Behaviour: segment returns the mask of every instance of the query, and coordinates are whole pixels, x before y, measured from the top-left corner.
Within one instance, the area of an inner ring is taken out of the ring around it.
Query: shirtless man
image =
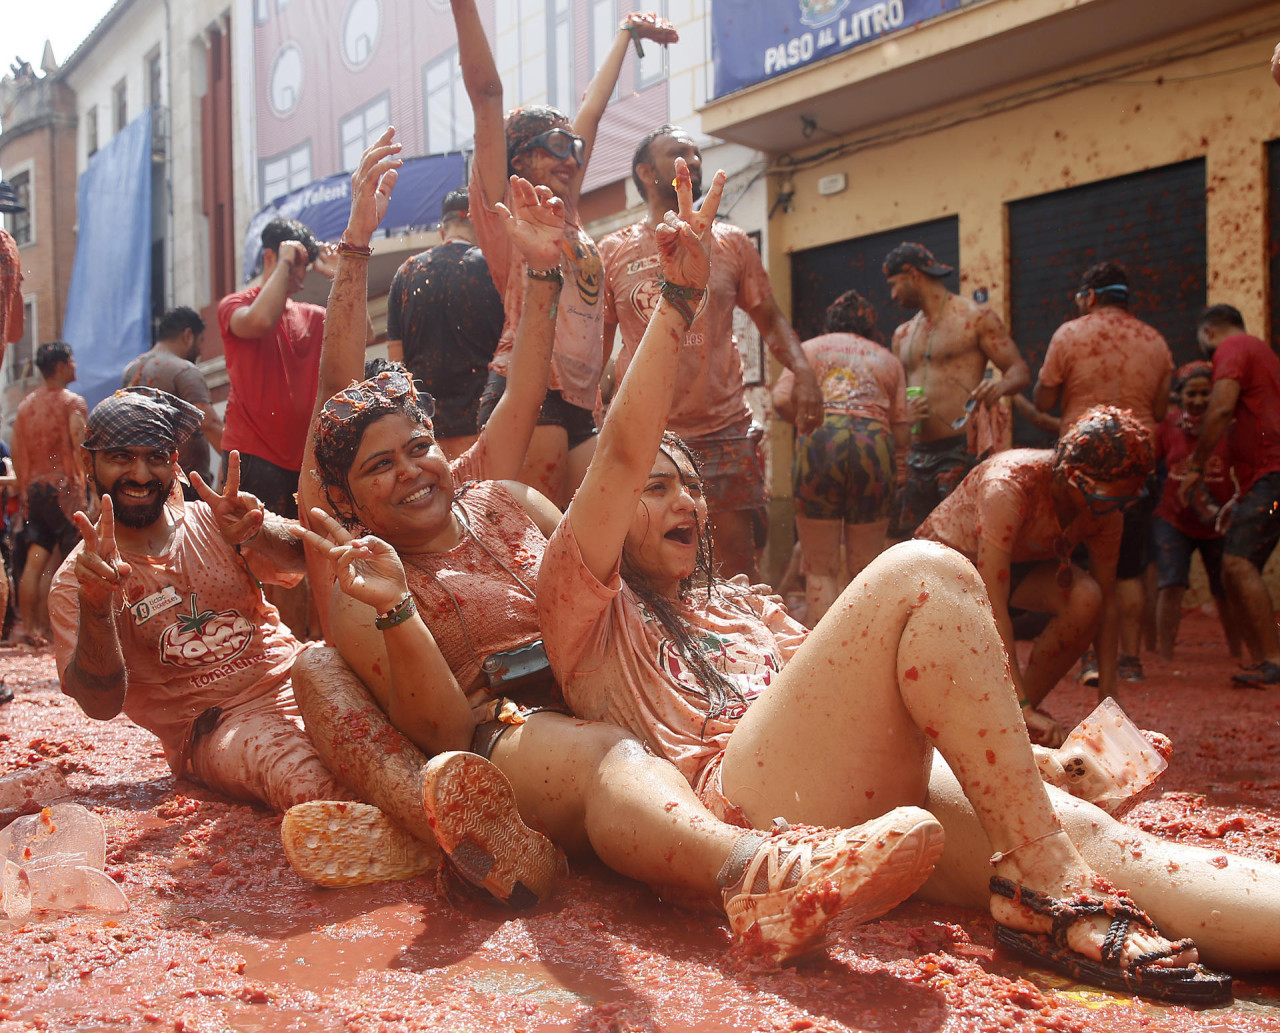
[[[911,403],[910,416],[914,420],[905,480],[889,535],[905,539],[958,484],[980,458],[969,452],[963,419],[974,406],[994,407],[1002,397],[1015,396],[1030,384],[1030,371],[1000,318],[988,308],[949,291],[941,279],[954,270],[939,261],[920,243],[902,243],[886,255],[883,268],[894,302],[917,313],[895,331],[891,348],[906,369],[908,393],[915,387],[923,393]],[[989,360],[1004,376],[998,381],[983,377]]]

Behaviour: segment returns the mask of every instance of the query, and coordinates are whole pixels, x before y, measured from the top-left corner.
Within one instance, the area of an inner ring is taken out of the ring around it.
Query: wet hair
[[[285,241],[294,240],[302,244],[308,253],[308,262],[314,262],[319,254],[319,246],[313,233],[302,223],[292,219],[276,218],[269,221],[261,230],[261,241],[264,251],[269,250],[278,255],[279,248]]]
[[[408,372],[407,368],[402,364],[383,357],[373,357],[365,360],[363,375],[365,380],[370,380],[384,372]]]
[[[504,121],[504,130],[507,148],[508,164],[508,176],[519,174],[512,164],[515,157],[530,139],[559,126],[563,127],[571,124],[568,116],[558,109],[549,105],[535,104],[516,108],[509,112]]]
[[[698,634],[683,618],[677,605],[660,593],[641,576],[628,567],[624,550],[622,575],[628,586],[654,616],[682,659],[690,668],[707,703],[707,710],[702,731],[705,735],[706,724],[723,713],[731,700],[745,702],[740,690],[707,660],[697,645]],[[709,529],[699,525],[694,571],[679,584],[682,598],[703,584],[709,596],[714,593],[723,596],[722,585],[714,576],[713,547]],[[702,467],[697,454],[680,438],[671,431],[664,431],[660,450],[679,468],[674,453],[682,455],[689,463],[698,479],[702,479]]]
[[[72,347],[64,341],[49,341],[41,344],[37,350],[35,364],[42,376],[46,378],[53,376],[59,363],[71,360],[73,356]]]
[[[1124,308],[1128,308],[1129,292],[1129,278],[1126,269],[1116,262],[1104,261],[1089,267],[1082,276],[1079,290],[1094,292],[1099,303]]]
[[[855,290],[850,290],[843,293],[827,307],[824,322],[824,333],[851,333],[881,343],[882,339],[877,329],[878,316],[874,306]]]
[[[1185,364],[1177,369],[1171,384],[1171,389],[1175,395],[1179,396],[1189,381],[1199,378],[1212,380],[1213,368],[1211,363],[1201,360],[1196,360]]]
[[[1078,473],[1099,481],[1112,482],[1150,474],[1156,465],[1152,434],[1131,411],[1111,406],[1096,406],[1083,413],[1060,438],[1054,451],[1053,468],[1067,474]]]
[[[170,310],[161,317],[156,330],[156,340],[160,341],[173,339],[181,335],[184,331],[189,329],[197,336],[205,330],[205,323],[198,313],[190,307],[182,306]]]
[[[449,192],[444,198],[441,208],[441,223],[469,219],[469,199],[468,190],[464,187]]]
[[[1221,303],[1207,307],[1201,314],[1197,322],[1197,327],[1206,326],[1217,328],[1227,328],[1238,329],[1242,334],[1245,330],[1245,323],[1242,315],[1238,309],[1228,304]]]
[[[394,397],[376,391],[375,378],[382,374],[401,373],[413,383],[412,374],[401,364],[375,358],[369,362],[385,364],[375,374],[351,388],[373,388],[377,396],[377,403],[367,404],[350,416],[342,420],[324,418],[324,408],[316,422],[313,438],[316,468],[314,475],[318,477],[330,507],[347,528],[359,525],[354,513],[345,513],[336,503],[329,489],[339,487],[350,500],[349,474],[368,426],[387,416],[401,413],[431,433],[434,401],[429,394],[419,394],[415,389]]]
[[[645,186],[638,173],[638,167],[642,164],[651,164],[653,160],[651,146],[654,141],[663,136],[672,136],[678,133],[687,133],[684,129],[677,125],[668,123],[658,127],[647,134],[642,139],[634,153],[632,165],[632,175],[633,181],[642,198],[646,196]]]

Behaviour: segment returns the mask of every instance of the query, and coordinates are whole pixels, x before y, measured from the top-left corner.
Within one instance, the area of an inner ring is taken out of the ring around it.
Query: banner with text
[[[741,0],[712,0],[712,35],[715,97],[719,97],[886,36],[966,5],[974,0]]]

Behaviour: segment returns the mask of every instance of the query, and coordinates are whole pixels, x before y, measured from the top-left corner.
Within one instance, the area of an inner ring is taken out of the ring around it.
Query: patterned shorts
[[[849,524],[873,523],[889,518],[894,493],[895,475],[894,444],[890,428],[884,422],[837,413],[827,413],[821,426],[810,434],[797,437],[793,466],[793,490],[797,514],[813,519],[842,520]]]
[[[765,469],[760,445],[764,430],[748,416],[729,426],[711,434],[683,439],[698,456],[703,470],[705,496],[711,513],[757,510],[768,503],[768,495],[765,484]]]

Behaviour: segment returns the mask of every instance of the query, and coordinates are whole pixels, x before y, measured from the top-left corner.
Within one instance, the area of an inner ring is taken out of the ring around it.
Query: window
[[[9,346],[8,354],[10,382],[15,382],[33,374],[34,342],[38,340],[37,325],[37,309],[35,297],[24,298],[24,332],[21,338]]]
[[[547,7],[547,75],[548,103],[571,115],[576,105],[573,87],[573,43],[570,0],[549,0]]]
[[[343,23],[342,54],[349,67],[356,69],[363,67],[372,57],[379,38],[380,16],[378,0],[350,0]]]
[[[25,207],[25,211],[5,214],[6,228],[18,246],[34,243],[33,204],[31,171],[25,170],[11,175],[8,182],[15,192],[18,202]]]
[[[120,80],[113,89],[113,132],[117,133],[124,129],[127,124],[127,80]]]
[[[295,43],[288,43],[279,50],[273,62],[268,81],[268,93],[270,105],[277,116],[284,117],[292,113],[298,104],[304,79],[304,67],[302,51]]]
[[[312,178],[311,169],[311,145],[308,141],[285,153],[261,162],[260,171],[261,193],[260,202],[265,204],[310,182]]]
[[[441,153],[469,148],[474,132],[473,111],[463,83],[457,48],[453,47],[424,67],[424,81],[426,122],[426,153]]]
[[[364,150],[377,139],[390,123],[389,106],[389,92],[385,94],[343,119],[340,124],[340,143],[343,169],[349,171],[355,169]]]
[[[636,86],[637,90],[646,88],[664,80],[668,73],[668,47],[649,43],[644,47],[646,55],[638,60],[637,81]],[[668,14],[668,0],[651,1],[646,9],[651,10],[665,18]]]
[[[590,64],[593,75],[599,69],[612,46],[617,33],[620,20],[615,0],[591,0],[590,51]],[[619,88],[616,83],[611,98],[616,100],[619,95]]]
[[[85,114],[86,128],[86,153],[91,157],[99,150],[98,110],[96,105],[87,110]]]
[[[146,58],[146,71],[148,90],[148,104],[155,108],[163,104],[163,90],[161,54],[158,48]]]

